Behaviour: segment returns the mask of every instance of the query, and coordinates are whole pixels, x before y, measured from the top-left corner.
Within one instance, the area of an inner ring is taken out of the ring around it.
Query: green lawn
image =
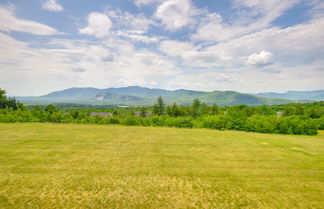
[[[98,125],[58,124],[36,124],[28,123],[6,124],[0,123],[0,208],[151,208],[290,208],[324,208],[324,133],[317,136],[294,136],[200,129],[190,129],[131,127]]]

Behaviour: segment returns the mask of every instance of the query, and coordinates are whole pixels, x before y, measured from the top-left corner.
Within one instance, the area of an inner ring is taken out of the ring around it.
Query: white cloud
[[[279,1],[274,0],[277,4],[265,1],[263,5],[256,1],[236,1],[235,6],[235,12],[234,19],[214,13],[201,12],[194,8],[190,1],[178,0],[155,1],[160,4],[154,15],[155,20],[151,20],[143,14],[134,14],[117,10],[105,10],[101,13],[90,13],[88,17],[88,25],[79,31],[80,34],[87,34],[102,38],[94,41],[61,39],[52,39],[44,44],[37,42],[37,49],[25,42],[16,40],[8,34],[0,32],[0,82],[2,86],[9,90],[10,94],[42,94],[54,90],[76,86],[91,86],[101,88],[113,86],[136,85],[167,88],[171,89],[180,88],[206,90],[234,90],[246,92],[259,91],[271,91],[317,89],[322,88],[324,73],[324,38],[323,33],[324,19],[319,16],[311,21],[285,28],[273,27],[270,23],[293,5],[286,0]],[[166,29],[173,31],[186,27],[199,24],[197,32],[186,37],[178,37],[181,41],[172,40],[168,37],[154,36],[155,30],[149,30],[152,25],[156,26],[159,19]],[[13,16],[13,10],[6,9],[7,13],[1,12],[0,23],[0,31],[13,31],[6,28],[19,28],[24,21]],[[166,16],[156,17],[159,10]],[[191,36],[197,42],[190,42],[187,38]],[[31,33],[35,34],[35,29],[28,29]],[[142,42],[153,45],[144,45],[136,42]],[[322,8],[317,3],[317,8]],[[239,14],[243,16],[235,18]]]
[[[86,71],[86,69],[82,68],[74,68],[72,69],[71,70],[71,71],[81,73]]]
[[[112,34],[119,36],[138,42],[142,42],[147,44],[152,43],[157,43],[160,39],[162,37],[152,36],[146,35],[148,30],[150,26],[155,24],[154,20],[149,19],[143,14],[142,13],[138,14],[133,14],[119,10],[120,9],[114,10],[109,10],[109,9],[104,12],[107,16],[111,18],[112,21],[117,23]]]
[[[197,9],[193,7],[190,0],[168,0],[164,2],[157,8],[157,9],[155,13],[155,17],[161,21],[163,25],[166,29],[171,31],[175,31],[188,25],[191,21],[191,17],[196,14],[197,10]]]
[[[49,11],[60,12],[58,11],[63,11],[63,6],[57,3],[58,0],[47,0],[42,3],[42,8]]]
[[[56,29],[46,25],[33,21],[22,19],[15,17],[14,12],[15,11],[11,8],[0,7],[0,31],[10,32],[11,31],[23,32],[30,33],[36,35],[48,35],[63,34],[59,32]]]
[[[312,17],[313,19],[320,18],[324,16],[324,1],[320,0],[310,0],[306,3],[312,8],[308,11],[308,15]]]
[[[233,37],[242,35],[248,28],[243,27],[239,26],[232,26],[232,27],[223,23],[223,19],[219,14],[215,13],[212,13],[207,15],[207,17],[203,18],[201,22],[201,24],[198,28],[196,34],[193,34],[191,37],[192,40],[196,40],[217,41],[223,41],[225,40]]]
[[[197,48],[191,43],[189,42],[184,42],[172,40],[165,40],[167,41],[163,41],[159,46],[159,50],[165,53],[170,56],[182,56],[184,52],[193,51]]]
[[[231,73],[225,73],[221,72],[213,71],[200,70],[199,72],[194,71],[183,74],[176,76],[171,80],[167,84],[169,89],[189,89],[205,91],[222,90],[235,90],[235,86],[233,89],[233,86],[237,84],[241,84],[241,82],[238,78],[240,77],[235,74]]]
[[[148,5],[161,2],[164,0],[134,0],[135,5],[139,7],[143,6],[144,5]]]
[[[214,13],[208,14],[200,20],[200,24],[195,34],[191,35],[191,39],[195,41],[199,40],[208,41],[214,41],[219,42],[228,40],[234,38],[240,37],[244,35],[256,32],[271,27],[271,23],[279,17],[286,11],[294,6],[302,0],[274,0],[270,1],[266,0],[232,0],[235,10],[236,18],[225,21],[223,19],[219,14]]]
[[[302,0],[274,0],[270,1],[266,0],[232,0],[234,7],[240,8],[240,9],[244,8],[248,8],[253,9],[253,13],[250,14],[250,15],[267,14],[274,12],[274,13],[281,12],[286,9],[290,8],[300,2]]]
[[[84,28],[79,30],[80,35],[81,34],[84,34],[93,35],[98,38],[102,38],[108,35],[112,26],[112,23],[110,19],[104,14],[96,12],[93,12],[89,14],[88,17],[87,22],[88,20],[88,26]]]
[[[116,26],[118,30],[126,30],[124,29],[131,30],[142,31],[142,33],[145,33],[151,25],[155,24],[153,20],[149,19],[143,14],[133,14],[119,10],[118,9],[116,10],[108,10],[103,13],[107,14],[114,22],[118,23]]]
[[[0,79],[1,87],[7,89],[11,95],[38,95],[47,93],[53,90],[57,90],[77,86],[82,87],[91,86],[99,88],[116,87],[127,84],[129,85],[154,86],[161,83],[167,77],[171,77],[180,73],[174,62],[150,50],[136,49],[130,42],[113,37],[98,41],[73,40],[65,39],[54,39],[44,43],[44,47],[33,48],[25,42],[18,41],[6,34],[0,32],[0,55]]]
[[[272,28],[263,30],[252,34],[246,35],[223,42],[211,45],[205,48],[201,48],[195,53],[198,54],[205,51],[215,54],[215,56],[220,58],[215,60],[214,66],[221,66],[225,69],[234,69],[239,70],[245,67],[250,56],[255,53],[263,51],[265,49],[275,55],[275,63],[280,65],[280,67],[287,66],[294,66],[303,65],[307,63],[310,64],[323,59],[324,55],[324,38],[322,30],[324,27],[324,18],[321,18],[308,23],[296,25],[296,26],[285,28]],[[274,72],[280,70],[279,66],[278,68],[270,71]],[[201,67],[205,66],[203,62],[201,62]],[[248,67],[252,68],[251,62]],[[198,65],[199,61],[195,63]]]
[[[263,66],[268,65],[272,63],[273,54],[270,52],[264,50],[257,54],[255,53],[249,56],[248,59],[248,64],[255,66]]]
[[[147,44],[151,43],[155,43],[159,42],[160,38],[158,37],[150,37],[145,35],[139,34],[138,35],[137,31],[119,31],[115,34],[119,36],[125,37],[132,40],[145,43]]]
[[[184,66],[191,67],[206,68],[213,67],[224,67],[224,63],[229,62],[231,58],[225,57],[224,57],[220,54],[216,52],[203,50],[204,51],[190,51],[183,53],[182,58],[182,62]]]

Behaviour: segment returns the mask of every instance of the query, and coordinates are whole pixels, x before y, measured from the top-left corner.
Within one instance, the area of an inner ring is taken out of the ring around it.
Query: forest
[[[25,106],[14,98],[9,98],[5,96],[5,91],[1,89],[0,96],[0,122],[40,122],[63,123],[82,123],[109,124],[133,126],[162,126],[182,128],[205,128],[223,130],[238,130],[252,132],[305,135],[316,135],[318,130],[324,130],[324,102],[302,103],[295,103],[276,105],[268,105],[256,106],[238,105],[222,107],[215,105],[207,105],[203,103],[198,99],[194,99],[191,105],[187,106],[180,106],[175,103],[171,105],[167,105],[162,97],[159,97],[153,107],[107,107],[86,106],[86,109],[81,105],[76,104],[74,109],[72,105],[67,106],[63,104],[37,105]]]

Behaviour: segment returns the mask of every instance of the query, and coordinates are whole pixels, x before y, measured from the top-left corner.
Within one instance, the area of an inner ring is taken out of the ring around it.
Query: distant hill
[[[275,93],[271,92],[265,93],[260,93],[256,95],[268,98],[279,98],[291,100],[307,100],[320,101],[324,101],[324,90],[315,90],[313,91],[289,91],[285,93]]]
[[[191,104],[194,98],[198,98],[203,102],[209,104],[216,104],[220,106],[242,104],[251,105],[274,104],[279,104],[293,102],[290,100],[279,98],[267,98],[257,95],[247,94],[231,91],[215,91],[209,92],[188,90],[182,89],[172,91],[161,89],[153,89],[136,86],[131,86],[127,87],[101,89],[91,88],[72,88],[54,92],[43,96],[35,97],[17,97],[21,102],[28,103],[73,103],[96,104],[127,105],[150,105],[154,104],[158,96],[162,96],[166,103],[170,104],[174,102],[181,105],[187,105]]]

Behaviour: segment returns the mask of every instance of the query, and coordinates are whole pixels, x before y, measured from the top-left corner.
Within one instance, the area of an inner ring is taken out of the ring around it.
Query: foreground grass
[[[132,127],[66,124],[0,124],[0,208],[324,208],[324,133],[317,136],[289,136],[227,131],[219,131],[203,129],[186,129],[164,128]]]

